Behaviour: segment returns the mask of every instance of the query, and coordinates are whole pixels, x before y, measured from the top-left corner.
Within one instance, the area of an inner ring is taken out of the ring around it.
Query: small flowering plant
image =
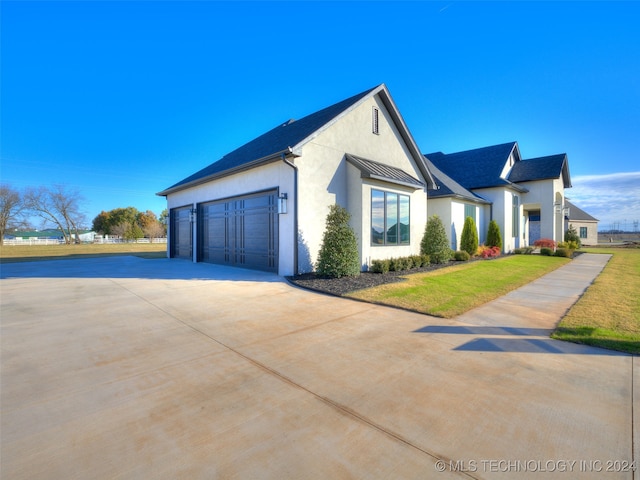
[[[500,247],[496,246],[491,247],[483,245],[478,247],[477,255],[485,259],[498,257],[501,253]]]
[[[540,248],[549,248],[553,250],[555,250],[557,246],[557,242],[551,239],[545,238],[541,238],[543,239],[539,239],[534,242],[534,246]]]

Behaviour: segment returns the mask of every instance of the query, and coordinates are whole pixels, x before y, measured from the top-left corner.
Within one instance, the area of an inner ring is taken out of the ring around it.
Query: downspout
[[[283,162],[292,168],[294,172],[294,191],[293,214],[294,217],[293,222],[293,251],[294,257],[293,274],[298,275],[298,167],[287,158],[287,153],[281,153]],[[292,151],[290,146],[287,152],[291,155]]]

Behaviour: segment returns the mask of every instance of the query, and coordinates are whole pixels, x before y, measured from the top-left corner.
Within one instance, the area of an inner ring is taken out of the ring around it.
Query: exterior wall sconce
[[[555,203],[554,205],[556,214],[557,213],[562,213],[563,215],[568,217],[570,214],[570,207],[563,207],[561,203]]]
[[[278,214],[286,214],[287,212],[287,201],[288,197],[287,193],[283,193],[279,195],[278,200]]]
[[[191,224],[192,223],[196,223],[197,217],[197,210],[196,208],[192,208],[190,211],[190,216],[189,216]]]

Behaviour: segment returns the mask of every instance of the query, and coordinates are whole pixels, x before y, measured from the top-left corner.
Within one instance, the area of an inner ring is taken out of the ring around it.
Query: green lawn
[[[571,309],[558,326],[552,338],[580,343],[632,353],[640,354],[640,248],[595,248],[584,250],[590,253],[609,253],[614,255],[603,271],[580,299]]]
[[[405,282],[389,284],[354,292],[346,296],[376,303],[399,307],[435,316],[451,318],[499,297],[571,261],[565,258],[536,255],[511,255],[492,260],[487,260],[465,263],[452,267],[425,273],[407,275]]]
[[[21,246],[5,245],[0,248],[0,263],[50,260],[66,258],[81,258],[118,255],[133,255],[145,258],[161,258],[166,257],[167,243],[145,243],[120,243],[118,244],[99,244],[45,245]]]

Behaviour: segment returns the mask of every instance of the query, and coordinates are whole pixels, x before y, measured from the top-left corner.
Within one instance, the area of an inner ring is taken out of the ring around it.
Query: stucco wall
[[[337,203],[349,210],[352,216],[352,224],[358,237],[362,265],[366,265],[373,259],[418,253],[421,236],[426,220],[426,193],[421,189],[416,191],[381,182],[372,182],[360,178],[360,172],[346,161],[345,152],[399,168],[421,180],[421,175],[407,148],[386,109],[376,96],[341,117],[332,125],[322,131],[302,148],[301,157],[294,160],[299,169],[299,206],[299,232],[304,244],[298,247],[308,253],[308,260],[311,265],[316,263],[325,227],[325,221],[330,205]],[[381,189],[411,195],[411,244],[407,246],[372,247],[370,243],[371,185]],[[372,109],[374,105],[379,111],[379,134],[372,133]]]

